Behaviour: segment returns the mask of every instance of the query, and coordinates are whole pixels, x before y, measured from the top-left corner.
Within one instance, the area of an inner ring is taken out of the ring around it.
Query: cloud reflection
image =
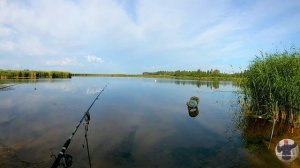
[[[87,88],[86,93],[85,91],[86,95],[93,95],[100,92],[102,89],[103,88]]]

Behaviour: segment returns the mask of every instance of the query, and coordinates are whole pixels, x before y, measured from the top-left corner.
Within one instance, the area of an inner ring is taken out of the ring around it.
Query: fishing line
[[[90,115],[89,111],[99,97],[105,89],[109,83],[107,83],[104,87],[99,93],[94,100],[82,117],[69,138],[67,139],[58,155],[55,160],[51,167],[52,168],[57,168],[60,164],[60,162],[62,158],[67,159],[65,158],[70,158],[70,156],[66,157],[67,153],[66,155],[65,153],[67,149],[70,144],[73,137],[77,131],[80,125],[81,125],[84,119],[86,122],[86,126],[89,124],[90,119]],[[88,153],[90,168],[91,166],[90,156],[89,154],[87,134],[87,127],[86,127],[85,132],[86,141]]]

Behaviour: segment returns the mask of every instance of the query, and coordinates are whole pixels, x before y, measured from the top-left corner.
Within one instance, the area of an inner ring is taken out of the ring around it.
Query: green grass
[[[244,73],[243,88],[245,94],[252,110],[258,110],[269,113],[271,116],[273,112],[278,110],[278,108],[287,111],[292,111],[291,106],[299,109],[300,105],[300,52],[295,49],[290,51],[278,52],[269,54],[267,53],[263,53],[253,61],[250,65],[248,70]]]

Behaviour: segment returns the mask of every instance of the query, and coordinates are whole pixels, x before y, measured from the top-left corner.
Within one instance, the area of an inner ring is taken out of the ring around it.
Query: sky
[[[217,69],[229,73],[245,70],[251,62],[261,51],[270,53],[280,50],[288,49],[292,47],[300,48],[300,0],[218,0],[214,1],[208,0],[65,0],[0,0],[0,69],[61,70],[76,73],[124,73],[133,74],[163,70],[202,70]]]

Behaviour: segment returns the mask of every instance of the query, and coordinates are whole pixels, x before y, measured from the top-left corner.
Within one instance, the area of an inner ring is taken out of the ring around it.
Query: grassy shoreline
[[[200,70],[196,71],[167,71],[149,72],[145,72],[141,74],[98,74],[78,73],[74,73],[62,71],[48,71],[26,70],[0,70],[0,80],[13,79],[24,79],[53,78],[70,78],[74,76],[89,77],[126,77],[149,78],[158,78],[173,79],[196,80],[213,80],[236,81],[241,81],[242,77],[242,73],[238,74],[232,74],[220,73],[219,70],[213,70],[205,72]]]
[[[0,78],[1,80],[12,79],[30,79],[47,78],[71,78],[71,74],[70,72],[60,71],[44,71],[26,70],[0,70]]]
[[[219,81],[241,81],[243,77],[221,77],[217,76],[207,77],[203,77],[183,76],[161,75],[154,75],[134,74],[82,74],[65,72],[55,71],[25,71],[9,70],[3,71],[5,70],[1,70],[0,73],[0,80],[15,79],[27,79],[52,78],[70,78],[74,76],[75,77],[121,77],[142,78],[151,78],[172,79],[193,80],[198,80]]]

